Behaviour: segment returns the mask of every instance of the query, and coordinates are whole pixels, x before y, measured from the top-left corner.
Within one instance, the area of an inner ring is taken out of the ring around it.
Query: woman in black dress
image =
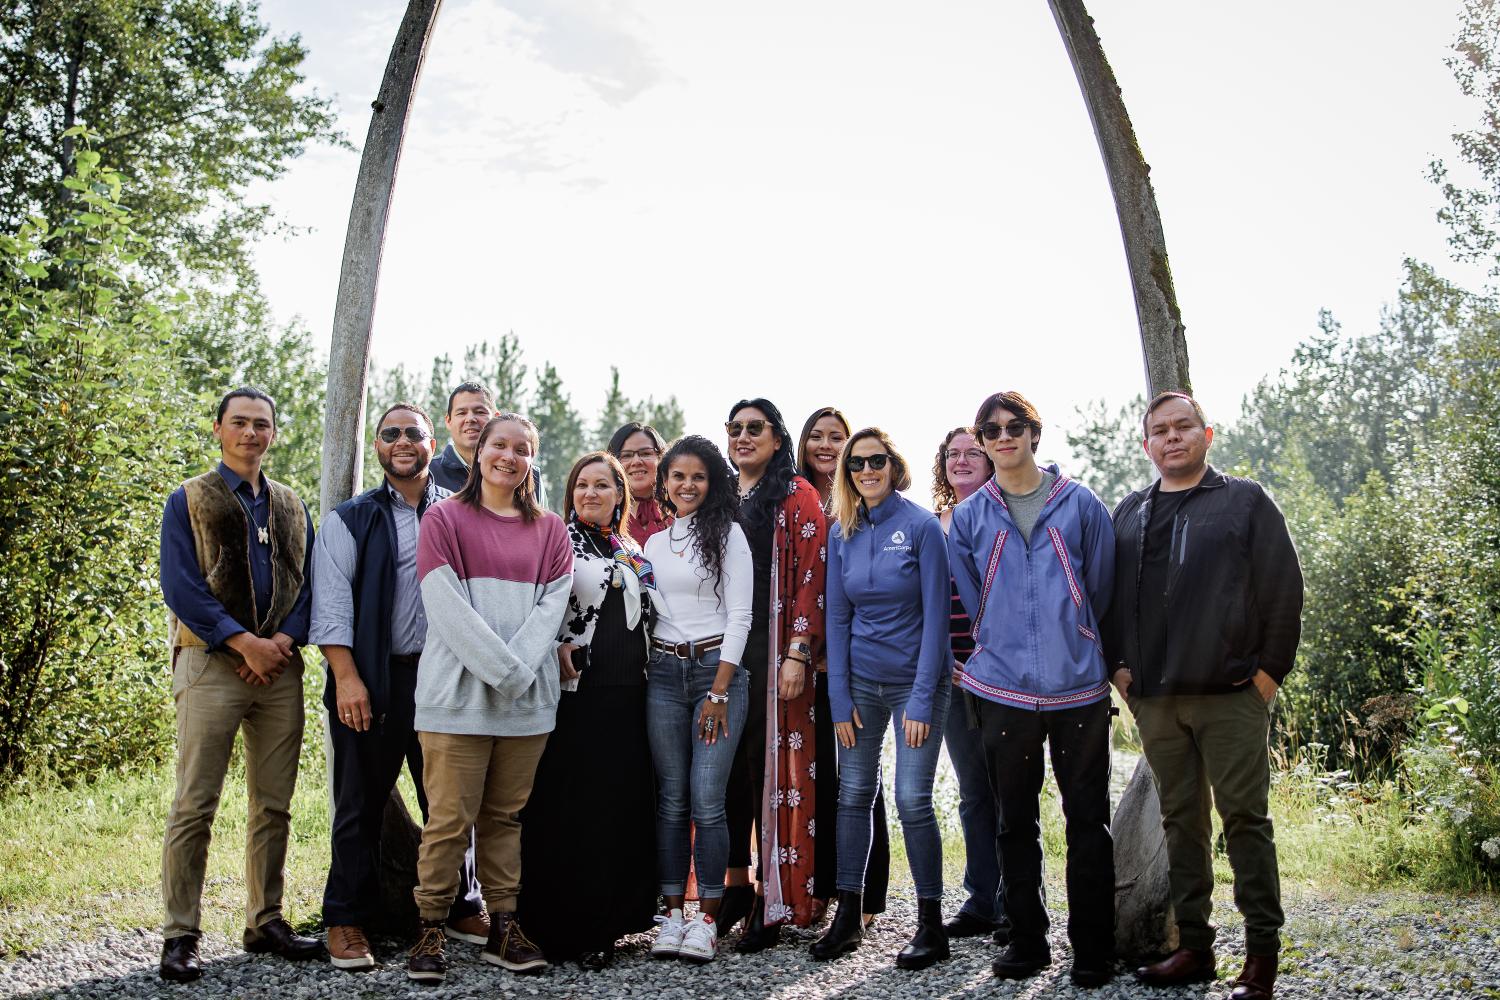
[[[640,547],[624,530],[632,509],[623,468],[607,451],[584,454],[571,469],[563,499],[574,556],[573,586],[557,649],[563,689],[554,731],[550,735],[523,818],[523,883],[518,908],[528,932],[552,962],[575,958],[586,968],[600,969],[611,961],[616,939],[651,928],[656,910],[655,781],[647,733],[645,673],[653,576]]]

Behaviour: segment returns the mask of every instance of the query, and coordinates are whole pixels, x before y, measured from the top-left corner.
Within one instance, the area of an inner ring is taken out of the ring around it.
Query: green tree
[[[140,245],[121,197],[123,177],[100,164],[100,154],[81,145],[75,154],[77,173],[63,181],[73,199],[49,221],[30,220],[0,239],[0,425],[1,508],[0,529],[0,631],[0,781],[15,778],[35,759],[64,774],[113,767],[150,758],[161,747],[165,679],[160,668],[158,599],[155,595],[157,525],[163,500],[179,479],[195,447],[192,429],[202,427],[196,396],[181,378],[171,314],[152,304],[135,277]],[[86,139],[77,128],[69,139]]]
[[[1113,409],[1104,399],[1097,399],[1076,408],[1073,423],[1077,429],[1068,431],[1065,436],[1068,446],[1080,464],[1075,475],[1112,508],[1129,493],[1153,481],[1156,474],[1141,445],[1142,435],[1140,419],[1146,404],[1145,397],[1138,395],[1122,406]]]
[[[496,406],[502,411],[525,412],[528,398],[525,384],[529,369],[522,361],[522,351],[519,340],[513,332],[508,332],[497,340],[478,343],[468,347],[465,352],[462,377],[478,380],[488,386],[494,396]]]
[[[533,406],[529,411],[529,417],[537,426],[540,438],[540,449],[537,460],[551,507],[561,511],[566,479],[573,463],[587,448],[584,422],[573,406],[555,366],[549,362],[543,365],[538,375]]]
[[[274,222],[270,206],[247,195],[251,183],[278,179],[290,161],[313,143],[340,142],[330,102],[308,87],[300,67],[306,54],[299,39],[271,37],[252,0],[18,0],[0,9],[0,231],[13,232],[32,213],[52,218],[71,197],[62,182],[71,171],[78,139],[71,127],[86,123],[98,136],[92,147],[114,164],[131,191],[132,226],[143,241],[139,265],[163,281],[186,275],[230,275],[253,282],[249,245]]]
[[[615,430],[625,423],[642,418],[633,415],[633,406],[622,390],[620,384],[620,375],[618,367],[611,365],[610,370],[610,383],[603,406],[594,425],[593,436],[596,448],[605,449]]]
[[[1480,102],[1482,127],[1452,135],[1460,161],[1479,174],[1480,184],[1472,187],[1453,181],[1446,162],[1438,158],[1429,167],[1430,176],[1441,189],[1445,201],[1438,218],[1448,226],[1454,256],[1463,261],[1492,261],[1491,276],[1500,276],[1500,179],[1500,85],[1500,60],[1497,56],[1496,38],[1500,36],[1500,6],[1492,0],[1465,0],[1459,34],[1447,63],[1464,95]]]

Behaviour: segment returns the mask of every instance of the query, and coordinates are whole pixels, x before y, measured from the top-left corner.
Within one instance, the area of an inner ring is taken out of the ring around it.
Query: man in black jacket
[[[1214,927],[1209,921],[1213,886],[1210,801],[1222,816],[1234,881],[1234,898],[1245,920],[1247,962],[1231,994],[1233,1000],[1271,1000],[1283,921],[1277,859],[1268,805],[1269,781],[1268,735],[1272,700],[1293,665],[1299,634],[1304,581],[1282,513],[1257,482],[1219,473],[1205,461],[1214,434],[1197,402],[1184,393],[1168,392],[1153,398],[1143,419],[1144,447],[1161,476],[1158,482],[1125,498],[1114,512],[1117,557],[1113,606],[1103,626],[1112,679],[1134,712],[1161,801],[1170,872],[1170,892],[1179,930],[1179,949],[1163,961],[1137,970],[1137,977],[1150,985],[1169,986],[1215,979]]]
[[[475,381],[463,381],[451,391],[448,400],[445,424],[451,440],[432,462],[430,468],[432,479],[438,486],[451,493],[459,492],[464,486],[474,459],[479,436],[484,427],[497,412],[492,392],[483,384]],[[534,467],[532,473],[538,505],[546,506],[547,499],[539,468]]]

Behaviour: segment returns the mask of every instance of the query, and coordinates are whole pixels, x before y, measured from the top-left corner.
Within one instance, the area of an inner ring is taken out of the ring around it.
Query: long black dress
[[[577,692],[562,692],[555,729],[549,737],[522,820],[522,883],[517,912],[522,926],[551,962],[607,949],[621,937],[651,928],[657,909],[655,830],[655,781],[646,727],[644,622],[627,631],[622,591],[612,587],[605,599],[584,663],[581,649],[574,654],[581,671]]]

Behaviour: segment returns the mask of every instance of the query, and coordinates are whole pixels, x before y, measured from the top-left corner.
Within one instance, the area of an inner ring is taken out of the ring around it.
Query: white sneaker
[[[651,947],[652,957],[659,959],[670,959],[678,957],[683,941],[686,926],[684,922],[682,910],[673,908],[666,917],[658,915],[653,918],[659,925],[657,936]]]
[[[713,918],[700,913],[685,925],[677,957],[683,960],[700,964],[711,962],[717,955],[717,927]]]

